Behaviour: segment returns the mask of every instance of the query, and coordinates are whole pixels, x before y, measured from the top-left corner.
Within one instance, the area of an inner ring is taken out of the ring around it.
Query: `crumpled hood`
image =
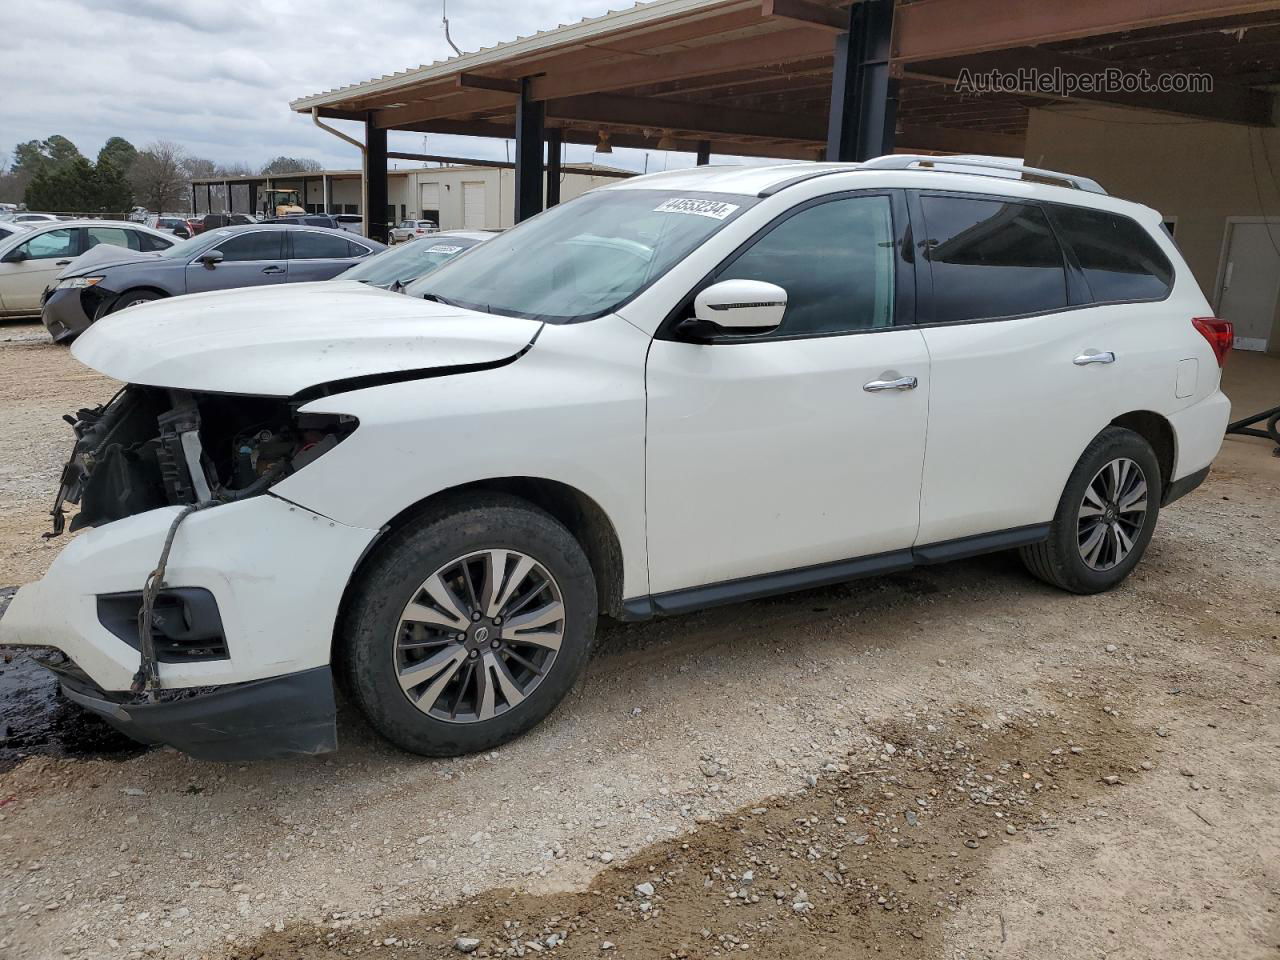
[[[72,260],[57,276],[59,280],[70,277],[86,275],[91,272],[130,263],[159,259],[159,253],[138,251],[105,243],[100,243]]]
[[[306,388],[356,377],[497,362],[514,357],[534,339],[541,322],[480,313],[373,288],[357,282],[337,280],[214,292],[167,299],[132,307],[98,321],[75,342],[71,353],[85,365],[124,382],[200,391],[288,397]]]

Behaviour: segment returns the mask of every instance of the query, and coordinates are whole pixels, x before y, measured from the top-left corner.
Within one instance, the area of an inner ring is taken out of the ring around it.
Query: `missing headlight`
[[[82,510],[71,520],[71,530],[95,526],[162,506],[239,500],[258,495],[334,447],[357,427],[356,419],[348,416],[299,414],[289,399],[212,394],[129,385],[105,405],[66,418],[73,426],[78,440],[64,469],[53,514],[53,536],[63,532],[65,503],[79,503]]]

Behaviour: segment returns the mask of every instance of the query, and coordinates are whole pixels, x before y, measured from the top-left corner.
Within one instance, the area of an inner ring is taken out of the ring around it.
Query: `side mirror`
[[[28,257],[26,251],[19,247],[6,254],[0,262],[15,263],[25,261]]]
[[[712,336],[725,333],[750,335],[766,333],[776,329],[782,322],[787,303],[787,292],[781,287],[767,282],[743,279],[733,279],[716,283],[702,290],[694,299],[694,317],[680,325],[689,332],[701,336]]]
[[[213,269],[215,266],[223,261],[224,257],[223,253],[217,250],[213,250],[204,254],[199,258],[199,262],[203,264],[208,269]]]

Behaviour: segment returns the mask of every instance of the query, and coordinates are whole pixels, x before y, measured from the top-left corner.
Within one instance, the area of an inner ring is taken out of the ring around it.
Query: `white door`
[[[929,392],[927,355],[921,331],[895,325],[895,237],[889,196],[863,196],[824,202],[792,214],[718,272],[713,279],[748,278],[776,283],[788,291],[788,308],[781,328],[763,337],[728,337],[708,344],[656,338],[648,356],[647,511],[651,590],[656,593],[908,549],[916,533]],[[866,390],[865,384],[915,377],[915,389]]]
[[[1226,261],[1223,268],[1217,308],[1218,316],[1232,322],[1235,332],[1234,346],[1238,349],[1263,351],[1267,349],[1276,314],[1277,297],[1280,292],[1280,222],[1267,223],[1235,222],[1228,225]]]
[[[477,230],[484,229],[486,223],[485,182],[462,182],[463,200],[463,228]]]
[[[424,218],[434,220],[439,226],[439,212],[440,208],[439,183],[422,183],[420,187],[420,215]]]
[[[44,230],[15,247],[0,260],[0,303],[5,314],[38,314],[41,309],[41,298],[45,289],[81,250],[82,236],[77,228],[58,228],[51,230]]]
[[[1093,437],[1118,414],[1172,401],[1179,362],[1187,357],[1187,337],[1169,336],[1170,323],[1189,324],[1189,317],[1170,317],[1170,303],[1163,301],[1172,274],[1167,259],[1142,228],[1129,219],[1079,208],[1055,208],[1057,233],[1073,245],[1087,288],[1069,288],[1062,251],[1044,213],[1038,206],[995,199],[926,195],[921,198],[927,254],[920,266],[932,280],[932,312],[922,304],[922,318],[937,324],[923,329],[931,363],[929,434],[923,477],[919,546],[1043,525],[1052,519],[1071,470]]]

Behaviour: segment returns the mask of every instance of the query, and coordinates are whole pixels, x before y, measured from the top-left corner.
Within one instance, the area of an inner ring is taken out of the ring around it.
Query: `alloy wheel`
[[[472,553],[448,562],[423,581],[401,613],[394,650],[398,682],[406,697],[422,712],[438,720],[461,723],[483,722],[513,709],[531,695],[551,669],[563,641],[566,614],[562,593],[553,576],[536,560],[515,550],[491,549]]]
[[[1124,561],[1132,551],[1142,529],[1147,510],[1148,487],[1144,472],[1133,459],[1117,458],[1106,463],[1094,476],[1086,488],[1078,514],[1077,539],[1080,554],[1087,566],[1098,571],[1109,570]]]

